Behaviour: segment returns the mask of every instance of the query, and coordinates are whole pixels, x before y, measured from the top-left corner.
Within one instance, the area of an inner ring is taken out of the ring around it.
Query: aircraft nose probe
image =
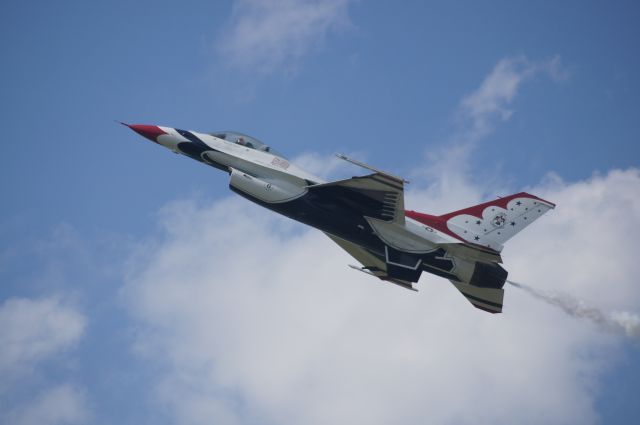
[[[154,142],[158,142],[157,138],[161,135],[167,133],[161,129],[157,126],[152,125],[136,124],[128,124],[123,122],[117,121],[121,124],[128,127],[132,130],[144,137]]]

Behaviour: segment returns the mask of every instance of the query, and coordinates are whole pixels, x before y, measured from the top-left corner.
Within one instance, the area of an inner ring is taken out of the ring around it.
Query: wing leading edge
[[[357,210],[364,216],[373,217],[386,221],[401,224],[405,224],[404,195],[404,181],[383,173],[377,172],[369,175],[352,177],[353,178],[308,186],[309,191],[316,192],[323,192],[338,191],[343,193],[335,193],[336,197],[340,197],[345,200],[352,200],[351,207]]]

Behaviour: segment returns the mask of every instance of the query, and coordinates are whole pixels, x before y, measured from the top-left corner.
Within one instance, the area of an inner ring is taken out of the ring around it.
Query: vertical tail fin
[[[555,208],[555,204],[527,193],[523,192],[439,216],[438,218],[441,223],[446,224],[447,229],[457,236],[471,243],[488,247],[498,252],[502,250],[503,244],[549,210]]]

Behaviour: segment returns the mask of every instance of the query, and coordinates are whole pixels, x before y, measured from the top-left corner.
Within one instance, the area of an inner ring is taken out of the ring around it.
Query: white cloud
[[[462,194],[471,204],[479,201],[481,197],[488,193],[494,194],[499,193],[505,194],[509,188],[489,186],[484,182],[472,182],[468,175],[468,168],[471,163],[470,157],[477,148],[481,141],[493,132],[497,125],[510,119],[514,112],[510,107],[523,84],[538,75],[548,76],[554,81],[561,81],[569,78],[569,74],[563,66],[560,58],[557,54],[550,59],[541,61],[531,61],[524,56],[508,57],[500,60],[474,91],[462,99],[458,107],[457,114],[459,119],[458,126],[455,130],[440,148],[431,147],[426,153],[429,166],[413,170],[410,177],[413,184],[407,189],[421,207],[427,207],[436,212],[446,212],[455,207],[450,202]],[[436,203],[432,201],[437,194],[452,194],[442,198]],[[421,182],[428,182],[429,186],[426,190],[421,187]],[[448,171],[452,169],[456,169],[456,174]]]
[[[480,87],[462,100],[460,107],[465,123],[468,127],[461,137],[464,142],[474,142],[491,132],[498,122],[508,120],[514,112],[509,107],[516,95],[522,83],[540,73],[544,73],[556,81],[568,79],[568,72],[562,67],[560,57],[555,56],[548,60],[539,62],[531,62],[524,56],[501,59],[489,75],[485,78]]]
[[[589,179],[570,185],[556,179],[550,179],[538,187],[529,189],[545,198],[556,200],[560,205],[546,217],[546,228],[552,228],[553,232],[544,234],[546,239],[538,240],[535,246],[529,246],[531,240],[515,239],[509,246],[510,250],[528,249],[536,259],[537,269],[531,271],[532,282],[544,289],[553,290],[559,289],[585,297],[590,304],[595,303],[610,309],[614,308],[631,309],[640,305],[640,294],[632,280],[640,274],[640,264],[636,261],[638,254],[635,241],[640,239],[640,171],[634,168],[626,170],[613,170],[606,175],[596,175]],[[550,279],[544,271],[554,269],[559,262],[553,256],[557,254],[562,261],[563,280]],[[526,264],[517,262],[516,267],[527,268]],[[519,261],[527,261],[520,256]],[[585,287],[584,282],[592,283]]]
[[[323,41],[329,32],[349,27],[350,23],[348,15],[348,0],[235,0],[231,21],[225,32],[219,40],[219,50],[224,58],[231,66],[255,73],[266,73],[280,67],[290,68],[295,67],[296,62],[312,48]]]
[[[70,384],[58,384],[37,392],[37,388],[43,386],[43,376],[36,373],[43,370],[41,364],[47,360],[72,348],[81,338],[86,326],[86,318],[74,308],[65,305],[56,297],[38,299],[18,298],[10,298],[0,305],[0,387],[0,397],[8,396],[14,392],[18,394],[7,410],[0,412],[0,422],[19,425],[76,424],[85,423],[88,416],[84,394]]]
[[[291,161],[300,168],[314,175],[324,179],[330,179],[349,178],[357,167],[341,159],[334,155],[329,156],[313,152],[308,152],[300,155]],[[363,154],[356,152],[346,154],[350,157],[355,158],[360,158]]]
[[[9,423],[16,425],[62,425],[85,424],[89,417],[89,413],[85,406],[86,404],[84,394],[77,389],[70,385],[64,384],[52,388],[39,395],[36,400],[29,404],[12,410],[4,418]]]
[[[319,232],[311,230],[290,234],[287,222],[239,199],[228,199],[208,205],[196,205],[188,201],[169,206],[162,216],[167,238],[153,249],[154,253],[129,283],[125,293],[138,317],[149,326],[149,333],[141,337],[151,357],[159,355],[168,365],[168,371],[156,391],[173,408],[179,422],[202,423],[216,417],[225,423],[246,422],[248,417],[262,417],[276,423],[328,423],[346,421],[353,423],[423,423],[426,416],[434,423],[541,423],[595,423],[593,400],[598,375],[616,342],[589,325],[573,320],[535,301],[513,287],[508,289],[505,314],[493,317],[472,308],[444,279],[425,275],[419,285],[421,293],[414,294],[349,270],[345,265],[354,261]],[[559,203],[559,208],[535,224],[535,231],[524,231],[505,252],[506,266],[515,278],[542,287],[556,287],[588,297],[595,303],[605,294],[603,306],[628,308],[640,295],[632,276],[637,276],[637,263],[621,259],[591,262],[593,246],[600,252],[631,252],[640,227],[639,214],[629,214],[626,221],[607,221],[608,234],[592,231],[584,247],[584,222],[593,224],[627,209],[629,199],[639,199],[640,176],[637,170],[629,170],[582,182],[537,191]],[[617,270],[614,290],[600,278],[615,266]],[[622,233],[629,234],[628,243],[619,247]],[[588,266],[575,264],[574,258],[586,258]],[[458,207],[469,203],[460,196]],[[629,184],[620,189],[621,178]],[[578,355],[589,350],[590,357]]]
[[[5,301],[0,307],[0,348],[0,373],[6,377],[8,374],[31,368],[43,359],[69,347],[76,343],[82,335],[86,321],[84,316],[71,307],[62,305],[57,298],[44,298],[35,300],[24,298],[12,298]]]

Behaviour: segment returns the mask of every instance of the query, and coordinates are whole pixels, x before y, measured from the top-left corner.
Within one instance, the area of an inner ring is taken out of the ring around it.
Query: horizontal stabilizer
[[[503,289],[485,288],[472,285],[462,282],[451,281],[454,286],[461,292],[474,307],[492,313],[501,313],[503,304],[504,291]]]
[[[389,282],[410,290],[417,292],[418,290],[414,288],[411,282],[406,281],[389,277],[377,270],[375,272],[368,269],[369,268],[361,267],[349,264],[350,268],[360,271],[364,273],[372,276],[377,277],[382,280]]]

